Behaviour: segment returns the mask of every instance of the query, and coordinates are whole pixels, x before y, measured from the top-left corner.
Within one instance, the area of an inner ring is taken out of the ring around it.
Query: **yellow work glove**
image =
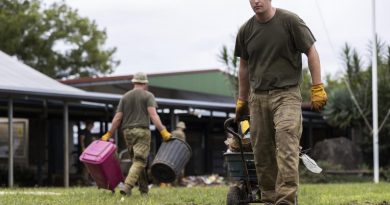
[[[167,129],[164,129],[160,131],[160,133],[164,141],[168,141],[171,137],[171,133],[168,132]]]
[[[109,131],[103,135],[101,139],[101,140],[106,141],[108,141],[111,136],[112,135],[110,131]]]
[[[235,118],[236,122],[240,121],[241,118],[246,115],[249,115],[249,111],[248,102],[243,100],[239,98],[238,100],[237,98],[236,106],[236,110],[235,112],[236,116]]]
[[[322,110],[325,105],[326,105],[327,99],[327,95],[324,88],[324,85],[321,83],[322,84],[312,85],[311,90],[311,106],[313,110],[318,111]]]

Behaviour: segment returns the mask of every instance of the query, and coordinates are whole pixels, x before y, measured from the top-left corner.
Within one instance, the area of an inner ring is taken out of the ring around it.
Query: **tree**
[[[238,96],[238,70],[239,58],[234,55],[233,51],[229,51],[226,45],[223,45],[218,56],[219,60],[226,66],[226,74],[228,82],[228,83],[231,87],[232,95],[236,97]]]
[[[361,58],[356,50],[352,49],[350,45],[345,44],[341,54],[345,69],[345,74],[340,81],[332,81],[334,86],[330,88],[328,105],[325,107],[324,114],[327,120],[331,125],[343,128],[352,128],[358,126],[364,126],[363,117],[368,117],[371,104],[370,97],[371,96],[370,91],[371,87],[367,85],[370,75],[362,69]]]
[[[64,2],[51,4],[45,8],[40,0],[0,0],[0,49],[8,54],[16,57],[28,65],[51,77],[56,78],[75,76],[75,77],[92,76],[110,73],[121,62],[113,59],[113,55],[116,51],[116,48],[103,48],[107,37],[105,30],[99,30],[95,22],[80,16],[78,11],[67,6]]]
[[[367,164],[372,164],[372,135],[371,131],[372,113],[372,102],[371,65],[363,69],[361,57],[356,51],[346,44],[343,50],[342,54],[346,71],[345,75],[335,82],[343,82],[329,89],[329,98],[328,103],[323,113],[328,122],[333,125],[338,127],[351,129],[353,134],[358,136],[358,143],[362,149]],[[378,101],[379,139],[379,146],[381,155],[380,160],[381,165],[390,166],[390,158],[390,124],[389,120],[390,110],[390,47],[378,39],[376,43],[378,48],[377,52],[378,60]],[[356,136],[351,136],[356,139]]]

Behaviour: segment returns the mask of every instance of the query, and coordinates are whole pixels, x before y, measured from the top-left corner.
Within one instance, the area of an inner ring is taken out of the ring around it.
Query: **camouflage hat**
[[[183,121],[179,121],[176,126],[178,128],[186,129],[185,123]]]
[[[132,81],[134,83],[141,83],[143,84],[148,83],[148,79],[146,74],[141,72],[137,72],[139,73],[134,74]]]

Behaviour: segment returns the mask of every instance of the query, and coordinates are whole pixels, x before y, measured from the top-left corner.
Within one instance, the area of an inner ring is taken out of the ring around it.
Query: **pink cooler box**
[[[85,164],[90,174],[95,181],[98,187],[114,191],[115,187],[123,180],[123,176],[120,167],[119,163],[114,154],[116,150],[116,145],[111,142],[108,142],[99,140],[95,140],[89,145],[81,155],[79,159]]]

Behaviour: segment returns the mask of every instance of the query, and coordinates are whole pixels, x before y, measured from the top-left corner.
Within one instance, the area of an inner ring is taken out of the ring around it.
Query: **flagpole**
[[[372,0],[372,28],[373,36],[372,57],[372,97],[373,119],[373,159],[374,179],[374,183],[378,183],[379,181],[379,156],[378,135],[378,94],[377,89],[378,91],[377,84],[377,50],[376,29],[376,9],[375,0]]]

